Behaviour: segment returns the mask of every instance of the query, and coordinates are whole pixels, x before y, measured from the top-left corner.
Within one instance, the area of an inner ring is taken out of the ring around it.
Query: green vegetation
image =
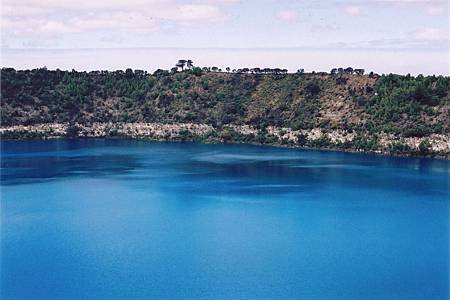
[[[208,124],[220,129],[225,124],[250,125],[263,130],[255,137],[224,129],[219,135],[206,137],[206,141],[275,143],[290,144],[288,140],[280,141],[265,131],[266,126],[287,127],[295,130],[318,128],[326,131],[337,129],[356,133],[355,140],[336,144],[340,148],[373,151],[379,147],[379,133],[386,133],[401,137],[427,137],[434,133],[449,134],[450,88],[450,77],[436,76],[412,76],[364,74],[364,69],[333,69],[332,74],[299,72],[291,74],[282,69],[245,68],[231,71],[228,67],[224,73],[218,67],[206,68],[194,67],[191,60],[180,60],[172,71],[158,70],[152,74],[139,70],[82,72],[40,69],[19,71],[9,68],[1,69],[1,126],[51,123],[90,124],[94,122],[151,122],[170,123],[197,123]],[[325,136],[312,142],[300,133],[297,145],[311,147],[332,147],[331,141]],[[393,152],[404,153],[410,151],[401,144],[393,144],[389,147]],[[429,142],[420,145],[420,154],[425,155],[431,152]],[[192,140],[196,139],[188,131],[180,134],[180,140]],[[78,128],[72,124],[67,135],[76,136]]]
[[[380,77],[376,82],[374,88],[378,94],[371,98],[368,104],[367,111],[370,117],[368,124],[368,128],[371,132],[380,131],[397,134],[406,137],[422,137],[427,136],[432,133],[443,133],[449,131],[448,116],[450,100],[449,96],[450,82],[450,78],[441,76],[431,76],[425,77],[420,75],[416,77],[408,76],[391,75]]]
[[[429,140],[428,139],[424,139],[426,140],[421,141],[419,145],[419,153],[422,155],[427,155],[431,153],[431,146],[432,146]]]

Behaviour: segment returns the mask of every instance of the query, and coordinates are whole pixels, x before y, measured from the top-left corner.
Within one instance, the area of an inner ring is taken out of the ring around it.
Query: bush
[[[429,128],[423,125],[416,125],[416,126],[404,129],[403,136],[406,137],[422,137],[427,136],[432,133],[432,130]]]
[[[319,84],[316,82],[311,82],[305,87],[305,91],[312,96],[315,96],[319,94],[321,90]]]
[[[401,142],[394,142],[389,145],[389,151],[392,153],[402,154],[406,154],[411,153],[411,149],[408,145]]]
[[[421,141],[419,145],[419,153],[422,155],[427,155],[431,153],[432,146],[429,140],[427,139],[425,139]]]
[[[69,124],[66,130],[66,136],[69,137],[77,137],[80,130],[79,125],[71,123],[73,124]]]
[[[201,68],[199,67],[194,67],[191,71],[192,74],[196,76],[201,76],[202,74],[203,73]]]

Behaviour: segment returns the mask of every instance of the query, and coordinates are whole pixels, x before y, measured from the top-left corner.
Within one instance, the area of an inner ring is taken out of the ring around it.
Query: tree
[[[78,125],[72,122],[71,121],[66,130],[66,136],[69,137],[74,138],[72,137],[77,137],[79,132],[80,132],[80,129]]]
[[[168,71],[160,69],[157,69],[153,74],[153,76],[160,77],[168,75],[169,73]]]
[[[347,83],[348,79],[348,78],[340,76],[338,77],[337,77],[335,81],[337,85],[338,84],[341,85],[345,85]]]
[[[132,78],[134,74],[133,70],[131,68],[127,68],[129,69],[126,69],[125,74],[126,77],[128,78]]]
[[[179,60],[178,61],[176,65],[174,65],[178,68],[182,68],[180,69],[184,70],[185,64],[188,62],[185,60],[181,59]]]
[[[446,97],[450,88],[450,81],[444,80],[446,79],[442,76],[439,76],[436,83],[435,88],[435,93],[440,97]]]
[[[436,104],[431,99],[430,93],[429,92],[426,86],[423,82],[419,82],[416,86],[416,88],[414,92],[414,98],[418,101],[425,104]]]
[[[305,146],[307,144],[308,140],[308,138],[306,134],[300,133],[297,136],[297,144],[300,146]]]
[[[419,145],[419,151],[421,155],[426,155],[430,153],[431,151],[432,146],[429,140],[427,139],[425,139],[421,141]]]
[[[256,67],[252,69],[252,72],[256,74],[260,74],[261,73],[261,69],[257,67]]]
[[[193,68],[193,61],[189,59],[186,61],[186,67],[189,69]]]
[[[305,89],[310,95],[314,96],[318,94],[321,90],[319,85],[315,82],[310,82],[305,88]]]
[[[230,72],[230,67],[226,67],[226,71],[229,72]]]
[[[201,76],[202,74],[202,69],[199,67],[193,67],[191,71],[193,75],[194,74],[196,76]]]

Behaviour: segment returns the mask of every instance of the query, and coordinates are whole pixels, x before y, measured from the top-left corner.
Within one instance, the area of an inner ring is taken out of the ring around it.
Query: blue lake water
[[[428,159],[392,158],[332,152],[310,151],[239,145],[208,145],[120,140],[55,140],[51,141],[2,141],[1,159],[1,299],[275,299],[449,299],[449,230],[450,162]]]

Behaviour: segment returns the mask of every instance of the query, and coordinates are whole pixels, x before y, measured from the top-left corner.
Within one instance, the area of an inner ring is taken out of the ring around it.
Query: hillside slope
[[[65,128],[79,126],[77,132],[82,132],[94,124],[190,124],[207,125],[215,130],[207,137],[194,134],[189,138],[215,141],[239,141],[290,145],[411,154],[448,156],[450,124],[450,77],[432,76],[362,75],[314,73],[273,75],[225,73],[196,71],[170,72],[160,70],[151,75],[143,71],[81,72],[50,71],[46,69],[19,71],[3,68],[1,74],[1,132],[4,138],[22,137],[24,130],[12,129],[15,125],[67,124]],[[331,133],[338,133],[349,138],[337,142]],[[278,136],[273,130],[283,131]]]

